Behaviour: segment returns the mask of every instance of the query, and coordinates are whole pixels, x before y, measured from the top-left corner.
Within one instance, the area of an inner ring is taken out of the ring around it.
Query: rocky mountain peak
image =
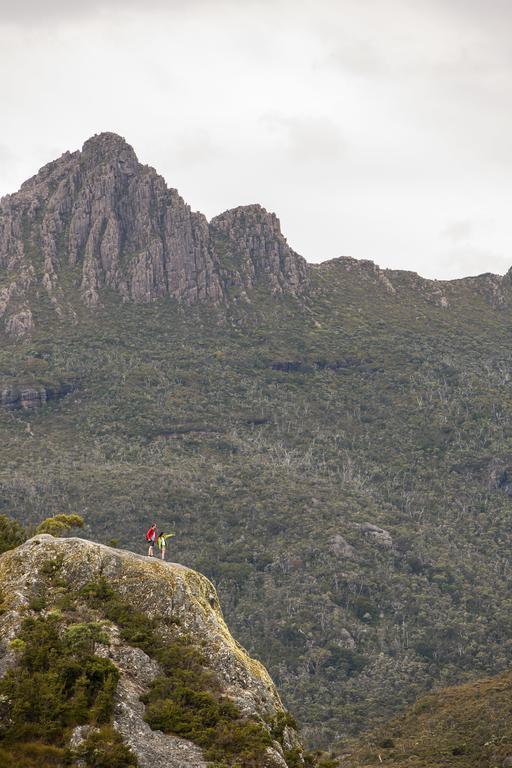
[[[114,169],[119,173],[125,176],[133,176],[139,171],[140,165],[134,150],[123,138],[115,133],[99,133],[87,140],[83,146],[80,156],[80,165],[84,168],[94,171],[99,167],[107,166]]]
[[[125,139],[117,134],[112,132],[102,132],[93,136],[84,142],[81,153],[82,162],[98,163],[112,161],[120,159],[128,163],[137,164],[138,160],[133,147],[127,143]]]
[[[176,191],[167,187],[163,178],[153,169],[139,163],[132,147],[118,134],[106,132],[95,135],[85,142],[81,151],[63,154],[59,159],[46,165],[15,194],[4,197],[0,202],[0,315],[11,336],[22,336],[30,332],[33,325],[32,303],[39,298],[48,299],[59,317],[73,317],[75,296],[70,296],[70,285],[77,289],[81,300],[91,309],[102,303],[103,290],[110,289],[124,301],[147,302],[167,297],[186,303],[205,300],[215,304],[228,301],[230,286],[240,286],[246,291],[261,283],[274,293],[297,292],[306,280],[306,263],[287,244],[281,232],[278,218],[258,205],[236,208],[217,217],[209,224],[202,214],[193,212]]]
[[[231,209],[212,219],[210,223],[210,232],[216,254],[225,270],[229,284],[249,289],[260,283],[266,283],[275,294],[288,291],[297,292],[306,279],[306,262],[290,248],[282,233],[279,220],[274,213],[270,213],[258,203]]]

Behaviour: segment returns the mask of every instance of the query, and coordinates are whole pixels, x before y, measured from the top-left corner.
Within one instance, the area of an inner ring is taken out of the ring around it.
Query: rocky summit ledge
[[[80,589],[103,578],[123,601],[155,622],[162,638],[170,641],[177,636],[189,637],[202,648],[209,666],[220,682],[223,695],[231,698],[243,716],[267,722],[285,711],[271,679],[263,665],[250,657],[232,637],[223,618],[215,588],[208,579],[187,567],[78,538],[55,538],[49,535],[38,535],[0,557],[0,593],[3,601],[0,616],[0,678],[16,660],[10,642],[18,636],[24,618],[29,615],[35,600],[43,595],[45,599],[44,613],[54,610],[57,597],[64,592],[73,597],[75,611],[80,612]],[[116,665],[120,673],[114,717],[114,727],[134,753],[141,768],[203,768],[206,764],[199,746],[176,736],[152,731],[144,719],[144,706],[140,699],[159,672],[159,664],[139,648],[133,647],[123,640],[119,628],[110,624],[110,644],[101,647],[101,653]],[[285,768],[282,746],[274,741],[275,747],[269,747],[266,764],[271,768]],[[295,731],[287,726],[285,737],[288,749],[299,744]],[[79,742],[82,737],[79,728],[72,738]]]

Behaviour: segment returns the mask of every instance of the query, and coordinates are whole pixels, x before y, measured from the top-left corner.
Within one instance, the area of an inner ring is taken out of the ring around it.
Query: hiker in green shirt
[[[160,532],[157,540],[157,544],[159,548],[161,555],[161,559],[165,561],[166,541],[167,539],[176,536],[172,533],[165,534],[164,532]]]

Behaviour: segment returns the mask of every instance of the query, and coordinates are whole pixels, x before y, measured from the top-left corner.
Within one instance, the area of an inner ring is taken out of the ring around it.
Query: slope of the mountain
[[[83,302],[85,251],[70,265],[69,228],[56,270],[59,315],[36,271],[43,262],[40,242],[27,236],[41,225],[26,223],[25,247],[16,214],[2,233],[15,232],[1,255],[0,290],[12,296],[3,318],[11,327],[32,315],[33,329],[17,338],[3,336],[0,348],[0,511],[29,524],[54,513],[76,512],[85,517],[87,536],[141,550],[141,535],[151,520],[176,525],[175,558],[206,574],[222,592],[225,613],[235,637],[266,665],[311,742],[325,745],[386,720],[435,685],[456,683],[511,667],[512,574],[509,557],[512,544],[512,380],[510,276],[486,275],[445,283],[347,258],[307,267],[287,251],[274,218],[253,205],[221,215],[208,224],[208,249],[222,290],[221,298],[178,302],[165,291],[161,298],[139,303],[101,276],[95,307]],[[86,172],[100,175],[97,206],[111,205],[106,178],[122,184],[110,161]],[[122,250],[120,274],[138,261]],[[24,189],[1,205],[22,205]],[[137,190],[145,171],[138,166],[131,182]],[[39,189],[49,168],[27,186]],[[5,253],[15,253],[19,241],[19,260],[6,263]],[[79,162],[65,155],[56,165]]]
[[[387,766],[391,768],[504,768],[512,767],[512,714],[510,705],[512,693],[512,673],[506,672],[501,675],[445,689],[421,698],[414,706],[376,733],[366,736],[358,743],[346,749],[340,761],[341,768],[360,768],[364,766]]]
[[[34,304],[44,300],[62,319],[74,319],[76,312],[69,300],[69,292],[76,291],[88,307],[98,306],[102,290],[111,289],[123,299],[144,302],[167,296],[186,303],[204,299],[214,304],[222,301],[230,285],[251,287],[257,282],[268,285],[272,292],[296,291],[305,280],[305,262],[290,249],[280,232],[278,220],[259,206],[247,206],[217,217],[210,228],[203,214],[193,213],[174,189],[168,189],[163,178],[153,169],[140,164],[132,148],[117,134],[103,133],[86,141],[81,152],[67,153],[44,167],[15,194],[4,197],[0,202],[0,315],[9,334],[17,338],[30,331],[34,323]]]
[[[301,755],[299,742],[268,673],[233,640],[223,620],[215,590],[209,580],[187,568],[76,538],[60,539],[40,534],[0,557],[0,591],[2,596],[0,627],[0,763],[5,766],[54,765],[90,765],[135,765],[156,768],[205,768],[209,763],[271,768],[286,768],[285,754]],[[94,749],[124,749],[129,748],[125,762],[110,762],[93,755]]]

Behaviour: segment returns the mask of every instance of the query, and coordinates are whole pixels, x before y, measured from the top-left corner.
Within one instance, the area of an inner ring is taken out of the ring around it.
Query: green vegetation
[[[132,752],[123,742],[119,734],[111,726],[103,726],[103,727],[90,733],[78,750],[79,757],[84,760],[86,765],[93,768],[135,768],[138,764],[136,759]]]
[[[82,528],[85,522],[81,516],[74,514],[58,514],[45,519],[34,528],[25,529],[19,522],[5,515],[0,515],[0,554],[18,546],[28,539],[30,536],[38,534],[48,534],[59,537],[68,532],[73,528]]]
[[[218,588],[227,621],[236,638],[266,665],[312,747],[329,745],[386,720],[432,688],[495,673],[512,666],[512,528],[512,375],[510,290],[504,283],[502,300],[488,283],[471,280],[429,285],[412,275],[390,273],[394,294],[368,264],[347,267],[335,262],[311,270],[311,285],[304,299],[274,298],[258,291],[226,308],[187,307],[165,300],[138,307],[102,294],[103,307],[89,313],[70,286],[65,295],[77,314],[77,324],[58,321],[52,309],[34,300],[35,336],[16,345],[7,340],[0,346],[0,388],[27,377],[34,360],[46,362],[45,372],[33,369],[30,378],[74,376],[76,391],[37,410],[0,412],[0,511],[29,527],[54,514],[82,514],[86,536],[144,552],[143,534],[153,519],[177,530],[167,555],[206,574]],[[359,527],[368,521],[390,532],[392,546],[386,546]],[[436,292],[444,291],[450,306],[443,307]]]
[[[188,637],[179,636],[170,641],[163,640],[152,621],[143,613],[135,610],[110,588],[105,579],[82,588],[81,595],[96,609],[120,628],[122,638],[131,645],[142,648],[148,655],[159,662],[163,673],[153,681],[149,691],[143,700],[146,705],[145,719],[152,729],[174,734],[192,741],[203,748],[206,759],[214,766],[236,766],[240,768],[257,768],[263,764],[265,749],[273,742],[270,733],[262,722],[242,716],[232,700],[223,695],[217,677],[208,667],[207,660],[199,646]],[[280,721],[273,737],[282,739],[285,722]]]
[[[5,768],[22,766],[43,768],[68,764],[71,756],[68,744],[72,729],[78,725],[99,726],[101,730],[85,742],[83,755],[87,765],[106,768],[136,764],[132,755],[108,726],[112,717],[114,695],[118,679],[118,671],[111,661],[94,655],[96,642],[105,643],[108,639],[101,626],[94,623],[64,625],[62,617],[54,611],[45,617],[25,618],[19,637],[10,645],[19,655],[18,663],[0,680],[0,757]]]
[[[0,515],[0,554],[18,546],[26,540],[26,534],[22,526],[16,521],[4,515]]]
[[[82,528],[84,524],[83,518],[81,516],[74,514],[58,514],[44,520],[37,526],[35,533],[38,534],[49,534],[59,538],[73,528]]]
[[[367,736],[358,743],[344,747],[344,768],[384,765],[390,768],[460,768],[493,768],[507,764],[504,760],[512,755],[512,715],[510,705],[512,693],[512,673],[508,672],[496,677],[442,690],[424,697],[403,715],[390,723],[382,730]]]

